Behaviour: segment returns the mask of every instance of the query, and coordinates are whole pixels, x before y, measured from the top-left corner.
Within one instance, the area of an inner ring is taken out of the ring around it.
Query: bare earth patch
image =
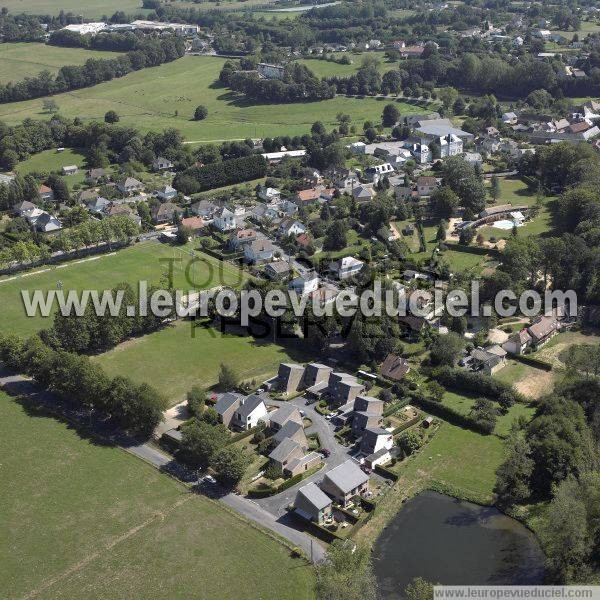
[[[552,391],[553,387],[554,379],[553,373],[548,371],[536,370],[536,373],[528,373],[525,378],[515,383],[514,386],[517,391],[536,400]]]

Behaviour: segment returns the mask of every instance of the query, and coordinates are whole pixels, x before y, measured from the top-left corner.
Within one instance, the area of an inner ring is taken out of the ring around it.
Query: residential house
[[[293,363],[280,363],[277,378],[277,388],[287,394],[293,393],[298,390],[304,374],[304,368],[302,365]]]
[[[169,185],[165,185],[160,188],[156,193],[156,194],[161,201],[165,202],[170,200],[176,198],[178,191]]]
[[[304,149],[299,150],[284,150],[277,152],[266,153],[262,153],[262,156],[271,164],[277,164],[286,157],[295,158],[300,158],[305,156],[307,151]]]
[[[39,208],[35,204],[29,201],[24,201],[14,206],[13,210],[16,215],[26,218],[27,214]]]
[[[559,332],[559,323],[554,317],[542,316],[534,323],[526,329],[531,337],[531,341],[532,347],[536,350],[546,343]]]
[[[423,53],[425,49],[424,45],[415,45],[411,46],[405,46],[399,50],[401,58],[420,58]]]
[[[35,229],[40,233],[50,233],[58,231],[62,229],[62,225],[60,221],[55,217],[46,212],[44,212],[35,220],[34,225]]]
[[[318,363],[309,363],[305,369],[302,385],[308,392],[312,391],[322,390],[328,387],[330,376],[333,370],[331,367]]]
[[[237,228],[237,224],[234,213],[226,207],[224,207],[217,210],[214,214],[213,223],[214,227],[220,231],[230,231]]]
[[[310,483],[300,488],[297,493],[294,503],[294,509],[296,513],[307,520],[321,525],[330,519],[332,514],[332,500],[313,482]]]
[[[507,125],[513,125],[517,123],[518,119],[518,115],[514,112],[508,112],[502,114],[502,122]]]
[[[287,420],[276,432],[273,436],[273,440],[278,444],[282,442],[284,439],[288,438],[304,447],[308,448],[308,442],[302,422],[298,422],[295,420]],[[299,412],[297,416],[301,419]]]
[[[115,216],[125,216],[132,220],[136,225],[141,226],[141,218],[135,209],[127,205],[121,204],[117,204],[113,202],[105,210],[105,214],[110,217]]]
[[[91,168],[86,173],[85,182],[92,185],[96,185],[101,182],[107,180],[108,178],[106,171],[102,168]]]
[[[283,200],[279,205],[279,210],[283,216],[288,217],[293,215],[298,212],[298,205],[290,200]]]
[[[353,170],[344,168],[336,168],[329,171],[327,175],[331,181],[334,187],[342,192],[351,192],[354,187],[359,184],[359,177],[357,172]]]
[[[389,163],[382,163],[384,164],[370,166],[365,169],[365,177],[369,182],[378,183],[380,179],[386,176],[393,174],[395,171],[394,167]]]
[[[304,276],[299,276],[291,280],[288,285],[288,289],[294,292],[299,296],[302,297],[316,291],[319,285],[319,278],[316,273],[311,272]]]
[[[331,200],[335,191],[333,188],[329,189],[322,186],[317,186],[315,187],[298,191],[293,199],[299,205],[308,204],[319,201],[327,201]]]
[[[240,405],[243,397],[241,394],[234,392],[228,392],[221,395],[215,405],[215,409],[218,415],[220,422],[226,426],[229,427],[232,421],[234,413]]]
[[[78,167],[74,165],[69,165],[67,166],[63,166],[62,169],[62,175],[73,175],[77,173],[78,171]]]
[[[309,293],[310,300],[315,304],[312,305],[317,305],[321,307],[324,307],[329,304],[335,302],[335,300],[339,294],[339,290],[334,286],[330,284],[326,284]]]
[[[247,430],[256,427],[261,422],[268,421],[268,413],[263,398],[254,394],[240,398],[240,403],[234,412],[231,421],[231,427],[238,429]]]
[[[281,200],[281,192],[275,188],[263,186],[260,186],[257,192],[258,198],[266,202],[277,202]]]
[[[327,494],[344,507],[347,507],[355,497],[367,491],[369,484],[369,478],[352,459],[350,459],[326,473],[321,484],[321,489]]]
[[[358,202],[367,202],[371,200],[375,197],[376,193],[371,185],[360,184],[352,188],[352,195],[354,199]]]
[[[360,436],[365,429],[369,427],[376,427],[380,425],[382,420],[383,406],[383,401],[372,397],[358,395],[354,402],[354,416],[352,422],[352,432],[356,437]]]
[[[49,202],[53,202],[54,200],[54,194],[53,190],[49,187],[45,185],[41,184],[38,189],[39,195],[42,201]]]
[[[522,330],[511,335],[508,339],[502,346],[506,351],[512,354],[523,354],[526,349],[531,346],[532,338],[526,328],[522,329]]]
[[[365,390],[364,385],[357,381],[355,377],[342,372],[332,372],[329,378],[328,392],[334,405],[339,406],[352,402]]]
[[[340,280],[344,280],[357,275],[363,268],[365,264],[363,261],[350,257],[345,257],[337,261],[330,263],[329,268],[330,272]]]
[[[507,351],[498,345],[487,348],[476,348],[471,351],[470,355],[472,362],[473,370],[481,371],[487,375],[492,375],[505,366],[506,362],[505,356],[506,358]]]
[[[210,219],[213,215],[217,208],[213,203],[207,200],[201,200],[191,206],[191,211],[194,215],[199,216],[205,219]]]
[[[431,196],[437,188],[437,180],[435,177],[427,176],[422,176],[417,178],[416,182],[417,192],[420,197]]]
[[[365,429],[362,435],[360,449],[361,453],[365,456],[365,465],[373,470],[377,465],[384,465],[392,460],[392,451],[394,446],[394,442],[392,433],[384,429],[377,427],[369,428]]]
[[[272,262],[266,265],[263,272],[270,280],[277,280],[286,278],[290,274],[291,270],[289,264],[283,261],[277,262]]]
[[[400,381],[407,375],[410,370],[410,366],[409,361],[390,352],[383,362],[380,367],[380,374],[385,378],[394,381]]]
[[[234,251],[242,250],[244,246],[251,243],[257,239],[257,235],[254,229],[241,229],[233,232],[230,237],[228,243],[229,247]]]
[[[265,239],[258,239],[244,245],[244,255],[245,259],[248,263],[255,264],[260,262],[269,261],[273,259],[275,248],[269,240]]]
[[[152,210],[152,217],[155,223],[159,224],[164,223],[169,223],[173,221],[175,217],[175,214],[182,214],[182,209],[174,203],[166,202],[156,206]]]
[[[132,177],[127,177],[116,183],[117,188],[123,196],[128,196],[139,192],[144,189],[144,184],[138,180]]]
[[[278,227],[278,232],[280,236],[297,236],[306,232],[306,228],[300,221],[290,218],[286,218],[281,221]]]
[[[103,197],[97,196],[90,201],[86,204],[88,211],[95,214],[104,214],[108,208],[111,204],[111,201]]]
[[[270,414],[269,417],[270,428],[274,431],[278,432],[282,431],[285,425],[289,423],[299,424],[302,428],[303,421],[298,408],[290,404],[284,404],[279,408]],[[301,367],[302,371],[301,376],[304,370],[304,368],[300,365],[290,364],[285,366],[294,367],[291,375],[296,376],[296,367]],[[296,387],[291,391],[295,391],[301,381],[295,383]]]
[[[279,213],[278,208],[276,204],[267,205],[263,204],[259,204],[251,208],[251,214],[250,218],[255,222],[260,223],[267,224],[276,220],[279,218]]]
[[[152,170],[158,172],[156,171],[161,171],[171,169],[174,167],[173,163],[169,160],[163,157],[157,157],[152,163]]]

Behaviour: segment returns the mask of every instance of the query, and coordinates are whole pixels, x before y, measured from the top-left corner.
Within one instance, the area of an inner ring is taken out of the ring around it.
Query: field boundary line
[[[106,552],[111,550],[119,544],[127,540],[148,526],[159,520],[163,520],[174,511],[194,497],[192,493],[185,495],[166,510],[158,511],[151,517],[142,523],[136,526],[131,528],[124,533],[111,540],[100,549],[89,555],[79,562],[73,565],[61,573],[47,580],[35,589],[24,596],[22,600],[28,600],[37,596],[51,587],[73,574],[79,571]]]

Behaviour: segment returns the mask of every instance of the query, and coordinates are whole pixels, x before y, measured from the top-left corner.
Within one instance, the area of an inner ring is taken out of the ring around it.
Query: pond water
[[[414,577],[421,577],[432,583],[452,585],[534,585],[544,582],[544,556],[535,536],[521,524],[492,507],[483,507],[433,492],[427,491],[408,501],[376,541],[373,556],[373,563],[382,599],[400,599],[406,586]]]

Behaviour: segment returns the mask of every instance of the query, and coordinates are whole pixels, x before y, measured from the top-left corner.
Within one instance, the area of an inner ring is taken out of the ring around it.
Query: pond
[[[373,562],[381,596],[384,600],[401,598],[406,585],[416,577],[421,577],[432,583],[452,585],[534,585],[544,582],[544,556],[535,535],[518,522],[492,507],[483,507],[434,492],[426,491],[408,501],[376,541],[373,554]]]

